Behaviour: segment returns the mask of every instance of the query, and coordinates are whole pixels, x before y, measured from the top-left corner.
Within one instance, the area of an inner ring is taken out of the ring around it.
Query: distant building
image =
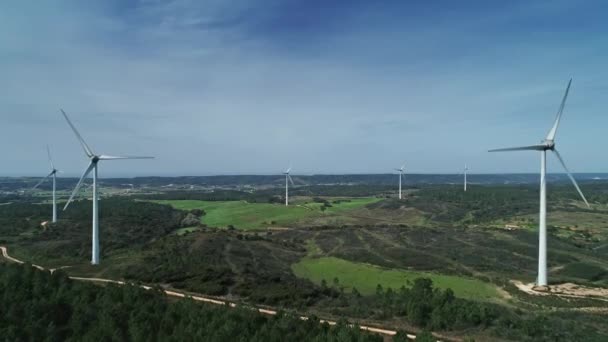
[[[505,229],[510,231],[515,230],[520,228],[519,226],[510,224],[506,224],[505,227]]]

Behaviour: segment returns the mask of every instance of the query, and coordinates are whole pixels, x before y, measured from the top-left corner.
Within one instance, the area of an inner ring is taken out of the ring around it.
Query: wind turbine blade
[[[88,157],[92,157],[94,154],[77,130],[70,120],[67,115],[64,111],[63,109],[59,109],[68,123],[80,142],[84,150]]]
[[[295,184],[292,179],[290,175],[288,173],[287,176],[292,185],[295,186]]]
[[[83,181],[93,169],[95,167],[95,163],[91,161],[88,167],[82,175],[79,181],[73,191],[69,199],[65,205],[63,209],[64,210],[66,210],[69,205],[72,201],[76,194],[80,188],[83,182]]]
[[[543,145],[533,145],[529,146],[516,147],[508,148],[494,149],[487,151],[490,152],[500,152],[513,151],[527,150],[531,150],[542,151],[543,150],[547,147]]]
[[[53,175],[54,171],[50,171],[52,172],[50,173],[45,177],[40,180],[32,189],[33,190],[34,190],[40,186],[43,182],[51,176]]]
[[[569,80],[566,90],[559,108],[556,117],[555,121],[552,127],[548,133],[546,139],[547,140],[554,140],[561,118],[565,105],[569,91],[572,81],[572,79]]]
[[[104,155],[100,155],[99,158],[101,160],[110,160],[129,159],[154,159],[154,157],[146,156],[116,156]]]
[[[47,153],[50,165],[52,170],[56,170],[55,169],[52,159],[50,149],[48,145],[46,146],[47,148]]]
[[[591,207],[590,206],[584,195],[581,190],[576,181],[570,172],[565,163],[559,152],[556,150],[554,150],[555,154],[566,172],[571,181],[581,197],[587,206],[587,207]]]

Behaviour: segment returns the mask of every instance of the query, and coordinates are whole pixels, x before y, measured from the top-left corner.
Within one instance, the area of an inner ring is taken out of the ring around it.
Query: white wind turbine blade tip
[[[65,211],[73,200],[76,194],[82,185],[84,179],[92,170],[95,166],[95,162],[90,162],[90,164],[82,175],[72,193],[69,199],[66,203],[63,209]]]
[[[587,206],[587,207],[591,208],[586,198],[583,193],[572,174],[570,172],[559,152],[557,150],[553,150],[556,155],[559,161],[563,167],[574,186],[581,197]]]
[[[92,157],[94,154],[90,148],[86,143],[80,134],[72,123],[67,115],[63,109],[60,109],[61,112],[69,125],[77,137],[77,138],[81,144],[85,152],[88,157]]]
[[[561,103],[559,108],[553,125],[546,137],[546,140],[554,140],[563,112],[565,105],[569,92],[570,87],[572,82],[572,77],[569,81]]]

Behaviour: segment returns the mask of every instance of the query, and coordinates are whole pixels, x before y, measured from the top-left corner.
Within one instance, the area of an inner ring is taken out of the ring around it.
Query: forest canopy
[[[6,341],[59,341],[68,340],[107,341],[111,340],[132,341],[382,341],[382,337],[361,331],[343,321],[332,327],[327,324],[320,324],[317,319],[301,320],[296,316],[281,313],[275,316],[265,316],[246,308],[236,309],[197,303],[190,299],[185,299],[174,302],[168,301],[161,289],[146,290],[134,285],[110,285],[102,287],[87,283],[73,281],[60,271],[52,273],[37,270],[28,265],[0,264],[0,297],[2,301],[0,308],[0,334]]]

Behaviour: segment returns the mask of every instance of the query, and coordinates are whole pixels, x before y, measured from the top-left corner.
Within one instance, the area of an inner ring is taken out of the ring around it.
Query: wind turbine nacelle
[[[555,146],[555,142],[552,140],[544,140],[540,142],[542,143],[541,144],[545,146],[545,150],[554,150]]]

